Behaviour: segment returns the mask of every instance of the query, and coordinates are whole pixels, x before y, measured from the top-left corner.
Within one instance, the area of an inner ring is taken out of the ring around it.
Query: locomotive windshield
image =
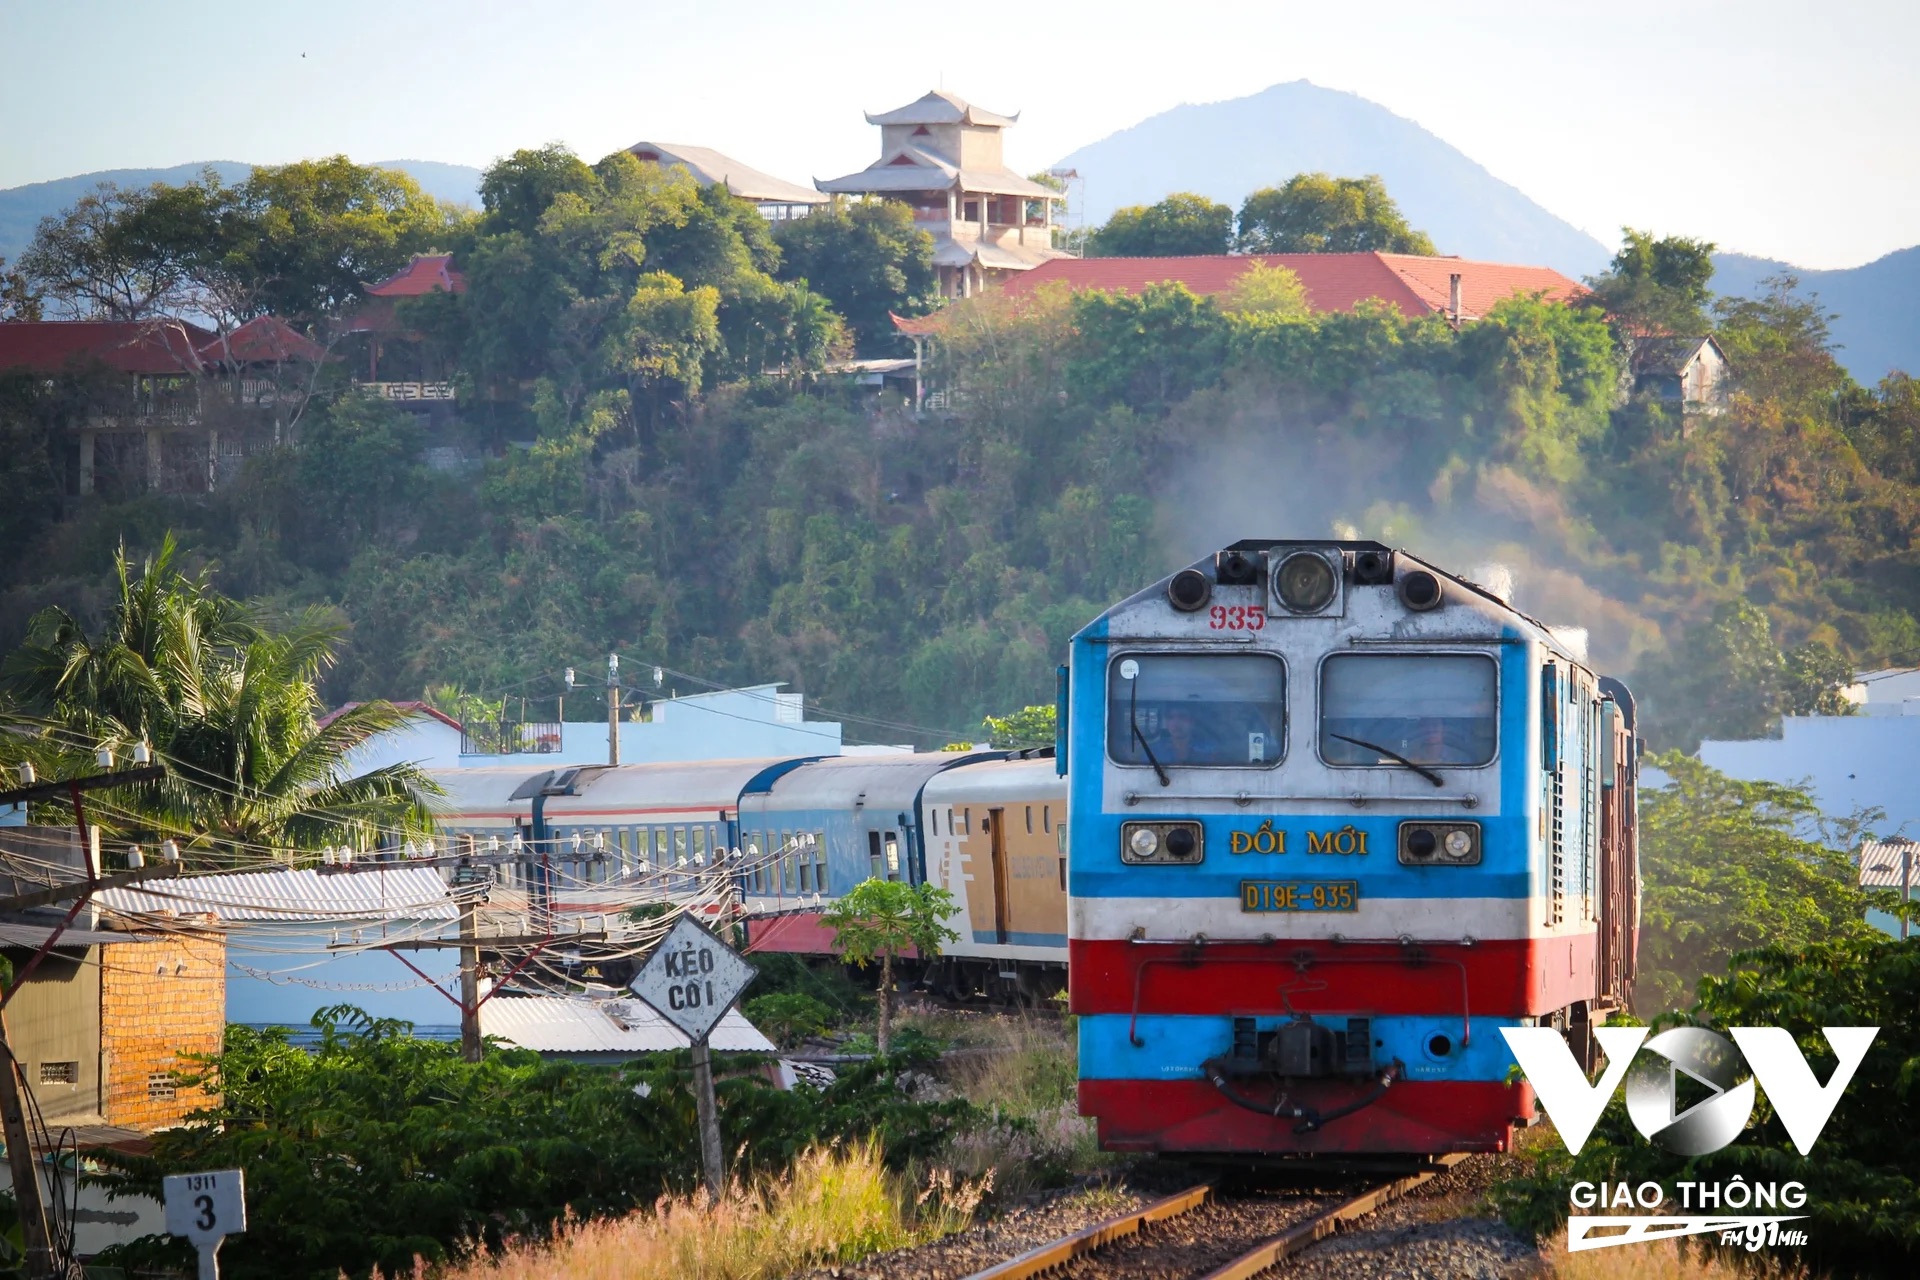
[[[1321,757],[1333,765],[1386,765],[1396,763],[1395,755],[1414,765],[1475,766],[1489,763],[1495,754],[1497,668],[1491,658],[1473,655],[1346,654],[1329,657],[1322,668],[1320,741]]]
[[[1109,756],[1118,763],[1147,766],[1270,767],[1280,760],[1285,719],[1285,669],[1276,656],[1248,654],[1135,654],[1116,659],[1109,668],[1107,733]]]

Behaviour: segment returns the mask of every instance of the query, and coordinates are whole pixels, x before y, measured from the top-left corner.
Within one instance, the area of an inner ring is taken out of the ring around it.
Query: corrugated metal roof
[[[1862,888],[1901,888],[1903,853],[1911,852],[1910,867],[1916,889],[1920,889],[1920,842],[1901,839],[1879,841],[1867,841],[1862,848],[1859,871],[1859,883]]]
[[[96,945],[135,942],[154,935],[71,928],[61,933],[53,949],[80,948]],[[0,946],[20,948],[40,948],[54,931],[51,926],[14,922],[0,922]]]
[[[396,920],[454,919],[458,912],[439,873],[430,867],[400,867],[322,874],[311,868],[151,881],[144,886],[107,889],[94,896],[100,906],[122,914],[215,914],[222,922]]]
[[[577,998],[501,996],[487,1000],[479,1009],[482,1033],[537,1052],[564,1054],[594,1053],[631,1054],[668,1051],[690,1046],[688,1037],[637,998],[597,1001]],[[773,1052],[777,1047],[747,1021],[737,1009],[727,1011],[711,1034],[710,1043],[714,1049],[731,1052]]]

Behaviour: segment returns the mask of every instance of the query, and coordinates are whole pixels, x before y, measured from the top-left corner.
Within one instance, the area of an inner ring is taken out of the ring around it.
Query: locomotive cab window
[[[1108,667],[1107,750],[1116,763],[1149,767],[1273,767],[1281,759],[1285,721],[1285,668],[1279,657],[1263,654],[1138,654],[1119,657]]]
[[[1494,760],[1497,737],[1497,666],[1485,655],[1435,654],[1342,654],[1329,657],[1322,666],[1320,752],[1327,764],[1349,766],[1481,766]]]

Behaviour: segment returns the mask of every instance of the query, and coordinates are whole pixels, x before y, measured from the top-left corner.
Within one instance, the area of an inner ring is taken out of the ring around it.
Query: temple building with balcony
[[[984,110],[951,93],[936,90],[899,109],[865,117],[882,130],[881,158],[864,170],[814,184],[824,193],[877,196],[910,204],[916,223],[932,235],[941,292],[948,296],[970,296],[988,285],[1070,254],[1053,247],[1054,206],[1066,197],[1007,168],[1002,157],[1003,132],[1018,119]]]

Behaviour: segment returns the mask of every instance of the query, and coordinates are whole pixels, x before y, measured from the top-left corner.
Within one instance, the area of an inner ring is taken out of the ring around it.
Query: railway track
[[[1250,1280],[1334,1234],[1343,1225],[1376,1211],[1465,1159],[1463,1155],[1437,1157],[1430,1167],[1390,1180],[1376,1181],[1360,1194],[1271,1188],[1224,1190],[1214,1182],[1202,1183],[1138,1209],[1071,1234],[974,1274],[967,1280],[1030,1280],[1044,1275],[1070,1280]]]

